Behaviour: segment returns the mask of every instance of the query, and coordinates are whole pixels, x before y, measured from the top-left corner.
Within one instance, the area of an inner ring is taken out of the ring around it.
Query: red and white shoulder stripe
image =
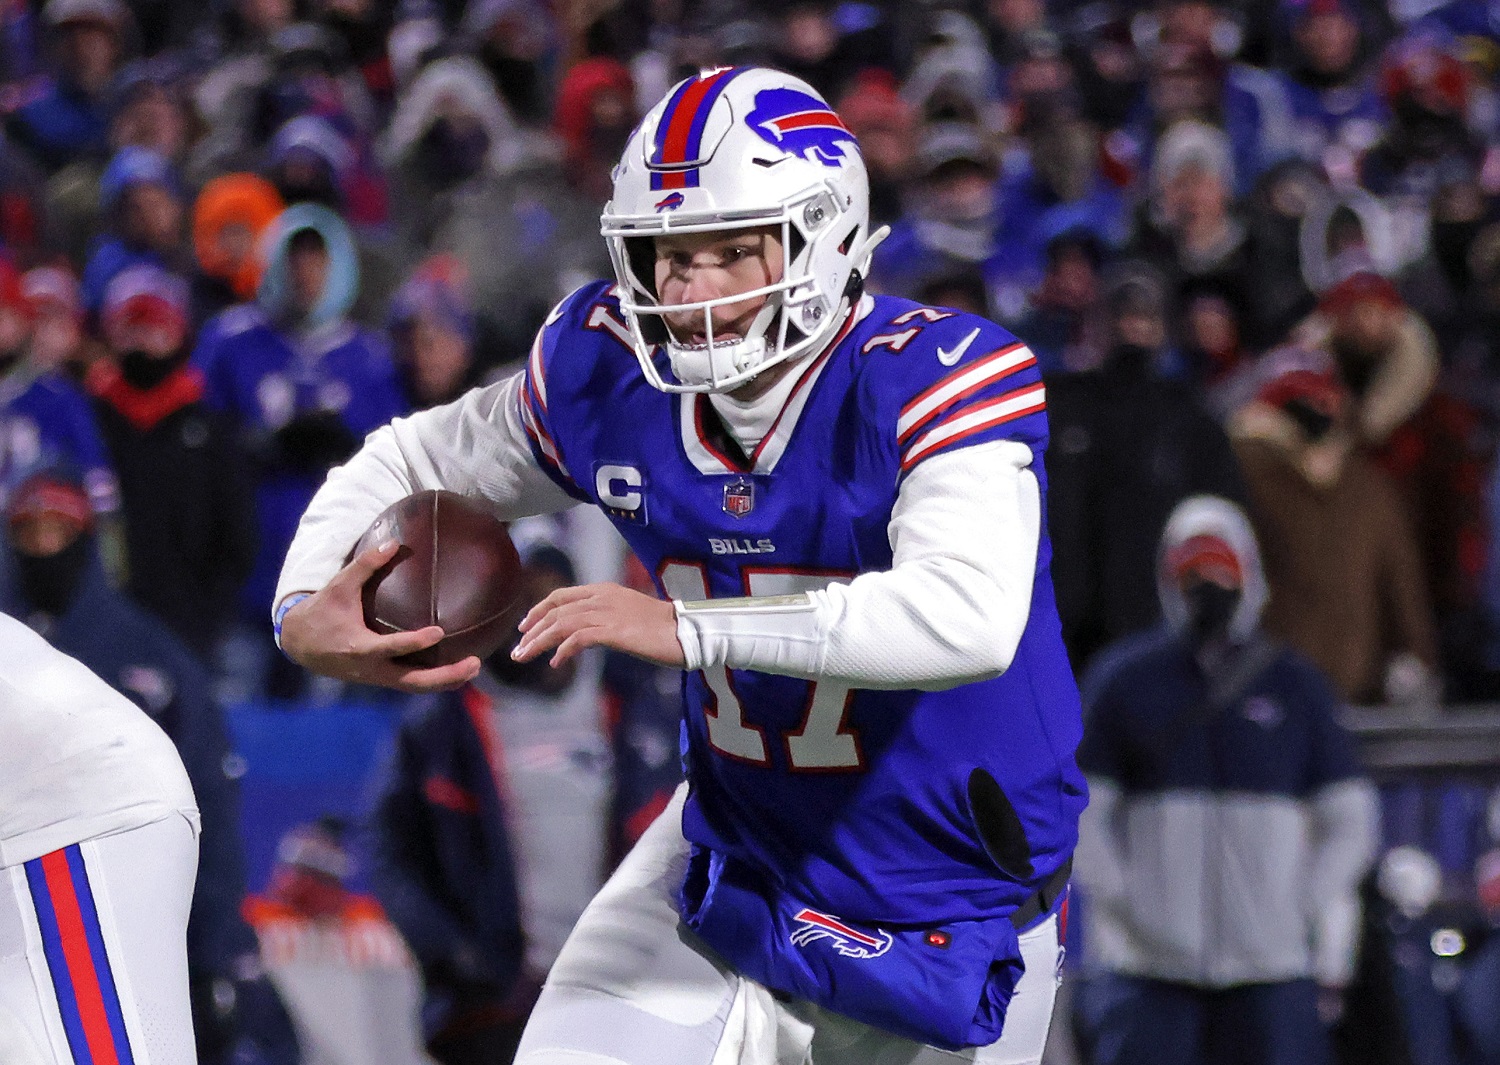
[[[902,448],[901,467],[903,474],[935,451],[1002,424],[1045,409],[1045,389],[1041,381],[1025,384],[982,400],[975,397],[995,387],[1006,378],[1035,366],[1035,358],[1025,345],[1018,342],[980,358],[944,377],[905,405],[897,420],[897,439]]]
[[[530,351],[527,366],[527,382],[534,391],[542,413],[547,412],[547,398],[543,354],[543,337],[546,331],[544,328],[538,331]]]
[[[540,333],[533,345],[526,373],[517,394],[517,403],[523,427],[531,440],[546,459],[550,461],[563,476],[571,480],[571,476],[562,460],[560,453],[547,427],[547,412],[544,380],[542,374],[541,346],[542,342]]]

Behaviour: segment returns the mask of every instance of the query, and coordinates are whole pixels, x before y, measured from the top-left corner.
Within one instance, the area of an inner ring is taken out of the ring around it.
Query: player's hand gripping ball
[[[350,554],[351,559],[370,547],[395,539],[400,545],[392,559],[365,583],[362,596],[365,625],[380,635],[440,625],[447,635],[436,645],[395,660],[421,668],[452,664],[472,655],[485,659],[509,642],[527,606],[520,559],[504,524],[481,502],[447,491],[427,490],[401,499],[378,516]]]

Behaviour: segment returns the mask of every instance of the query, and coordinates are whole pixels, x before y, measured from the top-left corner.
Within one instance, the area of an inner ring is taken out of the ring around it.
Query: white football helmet
[[[613,195],[600,220],[618,282],[620,301],[642,370],[652,385],[666,392],[723,392],[737,387],[768,367],[820,350],[847,318],[874,249],[888,231],[869,232],[868,176],[855,138],[813,88],[793,76],[764,68],[720,68],[703,72],[676,85],[636,128],[614,173]],[[784,269],[780,281],[751,291],[694,303],[663,305],[655,294],[655,237],[663,234],[712,232],[780,225]],[[763,294],[769,297],[743,340],[714,343],[711,309]],[[707,344],[682,344],[669,333],[663,315],[701,312]],[[664,348],[671,378],[663,372],[660,351]]]

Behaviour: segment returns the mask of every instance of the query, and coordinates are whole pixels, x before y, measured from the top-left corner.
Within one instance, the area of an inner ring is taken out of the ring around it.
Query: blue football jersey
[[[87,396],[69,380],[56,373],[31,374],[24,367],[0,379],[0,505],[25,478],[42,469],[58,465],[81,478],[95,513],[108,513],[119,509],[118,482]]]
[[[996,1037],[1010,987],[999,987],[987,1026],[967,1027],[994,962],[1019,959],[1009,915],[1071,857],[1086,791],[1073,757],[1081,732],[1079,702],[1054,606],[1044,512],[1029,619],[1010,669],[995,679],[936,692],[849,689],[839,684],[719,668],[685,675],[684,745],[691,790],[682,827],[696,854],[681,901],[687,922],[742,972],[835,1009],[941,1045],[969,1045]],[[533,345],[520,401],[536,459],[567,491],[604,509],[668,597],[686,600],[793,593],[892,567],[889,522],[904,477],[928,458],[975,443],[1011,439],[1028,444],[1046,498],[1044,386],[1029,350],[1003,329],[978,317],[879,296],[807,370],[763,443],[749,457],[725,443],[705,396],[659,393],[640,373],[613,289],[602,283],[582,288],[560,306]],[[927,1005],[878,1001],[889,989],[876,974],[880,965],[913,968],[898,980],[927,985],[937,1008],[963,1013],[945,1028],[918,1015]],[[931,978],[930,965],[956,966],[971,986]],[[989,928],[982,936],[951,932],[969,925]],[[909,951],[898,943],[907,932],[921,941]]]

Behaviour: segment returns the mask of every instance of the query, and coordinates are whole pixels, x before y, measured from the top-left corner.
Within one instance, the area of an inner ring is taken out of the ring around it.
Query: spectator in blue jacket
[[[134,22],[129,9],[121,0],[48,0],[42,14],[55,55],[55,74],[36,80],[7,122],[7,132],[31,154],[49,173],[80,157],[105,152],[109,117],[108,90],[123,58],[127,36]]]
[[[7,258],[0,257],[0,505],[25,476],[56,463],[80,470],[95,513],[109,516],[119,507],[118,483],[88,400],[81,390],[59,372],[42,369],[31,357],[33,309],[25,296],[19,276]]]
[[[905,215],[894,224],[889,238],[876,249],[871,269],[871,283],[878,291],[913,298],[925,284],[947,275],[977,269],[983,275],[990,300],[1002,316],[1019,312],[1024,303],[1026,252],[996,239],[1001,217],[997,180],[998,162],[978,126],[953,120],[934,123],[924,132],[917,154],[915,177]]]
[[[1222,498],[1197,496],[1177,506],[1163,533],[1157,573],[1165,626],[1105,650],[1084,682],[1085,732],[1078,759],[1089,780],[1091,801],[1081,824],[1076,879],[1084,893],[1091,957],[1100,971],[1083,994],[1082,1029],[1099,1065],[1323,1065],[1331,1061],[1327,1025],[1340,1013],[1342,992],[1354,974],[1360,911],[1358,885],[1372,863],[1378,841],[1379,801],[1335,715],[1342,702],[1329,681],[1310,661],[1263,635],[1258,623],[1268,592],[1251,526],[1241,510]]]
[[[115,154],[102,174],[99,185],[100,209],[110,229],[93,244],[81,281],[84,304],[89,313],[98,313],[110,280],[127,267],[144,264],[170,270],[183,266],[185,206],[181,186],[171,163],[155,150],[129,145]]]
[[[1291,0],[1287,4],[1293,53],[1290,67],[1277,73],[1292,109],[1297,155],[1319,163],[1332,146],[1342,151],[1346,160],[1355,158],[1376,141],[1390,116],[1369,69],[1360,10],[1352,0]]]
[[[256,302],[230,308],[205,325],[190,361],[204,375],[205,401],[210,409],[226,412],[237,422],[258,465],[256,496],[260,549],[241,595],[243,613],[265,655],[261,665],[275,662],[261,604],[268,600],[298,519],[329,469],[351,455],[365,434],[408,410],[386,338],[345,318],[360,286],[354,241],[346,224],[325,206],[302,202],[285,210],[265,238],[268,251]],[[301,683],[300,672],[273,675],[275,694],[290,695]]]

